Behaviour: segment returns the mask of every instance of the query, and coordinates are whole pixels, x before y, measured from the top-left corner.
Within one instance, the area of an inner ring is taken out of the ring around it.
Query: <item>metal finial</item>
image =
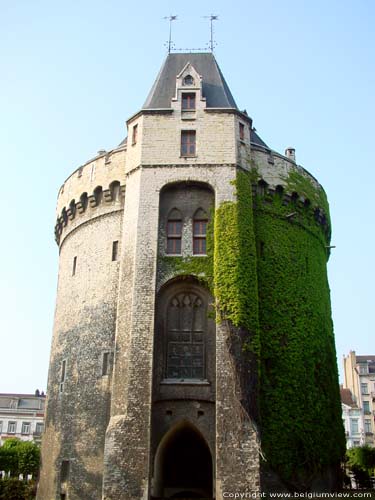
[[[210,19],[210,39],[209,46],[212,53],[214,51],[214,47],[218,44],[214,41],[214,34],[213,25],[213,21],[217,21],[218,19],[218,15],[214,15],[212,14],[209,16],[202,16],[205,18]]]
[[[177,15],[169,15],[171,16],[166,16],[162,19],[168,19],[169,21],[169,39],[166,43],[168,50],[168,55],[171,51],[172,47],[173,44],[172,39],[172,21],[178,20],[177,19]]]

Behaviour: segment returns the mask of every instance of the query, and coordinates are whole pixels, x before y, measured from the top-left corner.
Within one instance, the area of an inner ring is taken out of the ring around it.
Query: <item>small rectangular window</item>
[[[76,255],[73,259],[72,275],[73,277],[76,273],[77,261],[77,257]]]
[[[182,228],[182,220],[173,220],[169,219],[167,223],[167,254],[171,254],[180,255],[181,253]]]
[[[208,220],[193,220],[193,255],[206,255],[206,240],[207,226]]]
[[[354,434],[358,434],[359,432],[358,419],[350,419],[351,429],[351,433]]]
[[[61,372],[61,380],[59,381],[63,382],[65,381],[66,373],[66,360],[64,360],[62,361]]]
[[[110,375],[112,363],[112,359],[111,352],[105,352],[103,353],[102,362],[102,376]]]
[[[241,141],[242,139],[242,142],[245,138],[245,128],[244,124],[240,123],[239,124],[239,135]]]
[[[371,433],[372,431],[371,424],[371,420],[367,419],[366,418],[364,422],[365,426],[365,433]]]
[[[194,111],[196,108],[196,94],[194,93],[182,93],[182,110],[185,111]]]
[[[15,434],[16,432],[16,422],[10,422],[12,421],[8,422],[8,434]]]
[[[31,424],[30,422],[23,422],[22,425],[21,434],[27,435],[30,434]]]
[[[70,461],[68,460],[62,460],[61,465],[60,481],[62,482],[66,482],[69,478],[70,466]]]
[[[368,395],[368,384],[366,383],[361,383],[361,394],[366,395]]]
[[[137,124],[133,126],[132,133],[132,145],[135,145],[137,143],[138,129],[138,124]]]
[[[112,248],[112,261],[117,261],[118,259],[118,241],[113,241]]]
[[[42,422],[38,422],[37,424],[36,422],[35,434],[37,435],[41,435],[44,429],[44,424]]]
[[[196,131],[194,130],[184,130],[186,131],[181,131],[181,156],[195,156],[196,152]]]
[[[370,408],[369,401],[364,401],[363,404],[363,409],[365,414],[369,414],[370,412]]]

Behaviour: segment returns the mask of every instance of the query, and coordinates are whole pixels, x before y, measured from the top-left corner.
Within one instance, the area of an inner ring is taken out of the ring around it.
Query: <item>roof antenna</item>
[[[168,50],[168,55],[171,52],[173,43],[171,38],[172,32],[172,21],[178,20],[177,19],[177,15],[169,15],[171,16],[166,16],[162,19],[168,19],[169,21],[169,40],[164,44],[167,46]]]
[[[214,15],[212,14],[209,16],[202,16],[205,18],[210,19],[210,40],[209,44],[210,50],[212,53],[214,51],[214,47],[218,44],[214,41],[213,35],[214,35],[213,25],[213,21],[217,21],[218,19],[218,15]]]

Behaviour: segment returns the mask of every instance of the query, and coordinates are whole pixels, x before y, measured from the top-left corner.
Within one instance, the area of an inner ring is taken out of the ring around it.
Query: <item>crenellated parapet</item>
[[[89,219],[123,207],[125,188],[126,143],[121,143],[119,147],[109,152],[99,151],[97,156],[76,170],[68,177],[60,188],[57,201],[56,213],[55,238],[58,245],[62,242],[62,236],[66,236],[75,227]],[[65,229],[69,226],[69,230]]]
[[[86,191],[80,195],[79,201],[72,200],[68,207],[63,207],[60,215],[57,219],[55,227],[55,240],[59,246],[64,237],[79,225],[89,220],[123,208],[125,196],[125,184],[121,185],[119,181],[115,180],[110,183],[107,189],[103,190],[102,186],[98,186],[89,196]]]

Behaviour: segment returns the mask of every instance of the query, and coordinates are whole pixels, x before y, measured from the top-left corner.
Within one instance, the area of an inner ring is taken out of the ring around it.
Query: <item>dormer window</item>
[[[194,111],[196,108],[196,94],[194,93],[182,93],[182,110],[185,111]]]
[[[184,77],[183,81],[183,85],[186,86],[190,86],[194,85],[194,78],[190,75],[188,75]]]

